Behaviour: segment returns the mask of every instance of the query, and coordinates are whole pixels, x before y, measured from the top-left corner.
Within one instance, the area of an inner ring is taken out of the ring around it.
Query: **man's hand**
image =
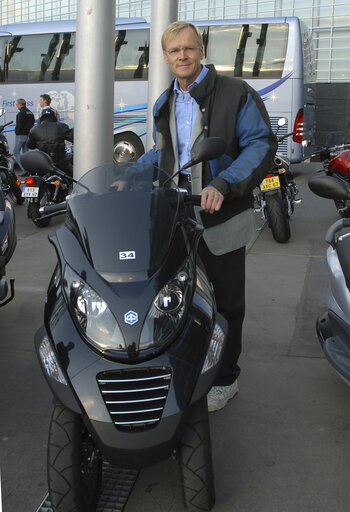
[[[128,183],[124,180],[117,180],[111,184],[109,188],[114,187],[117,191],[121,191],[125,189],[127,184]]]
[[[221,207],[222,203],[224,199],[224,195],[219,192],[215,187],[209,186],[202,190],[201,195],[201,207],[205,212],[214,213],[214,211],[219,211]]]

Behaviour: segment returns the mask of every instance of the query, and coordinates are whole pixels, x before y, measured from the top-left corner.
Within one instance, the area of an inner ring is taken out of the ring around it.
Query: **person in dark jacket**
[[[33,126],[35,121],[33,113],[27,108],[25,99],[20,98],[16,100],[16,105],[19,111],[16,116],[15,139],[15,143],[13,153],[17,163],[21,170],[20,175],[23,176],[27,174],[25,170],[21,164],[20,157],[20,152],[24,153],[28,151],[27,146],[28,133]]]
[[[195,194],[201,194],[201,215],[196,213],[198,220],[203,223],[205,229],[199,248],[199,254],[214,288],[218,311],[228,320],[227,344],[215,384],[207,396],[209,412],[221,409],[238,391],[237,377],[241,371],[237,363],[241,350],[242,328],[245,311],[245,258],[246,246],[253,238],[255,231],[253,212],[252,190],[261,183],[272,166],[277,145],[264,104],[257,92],[241,79],[218,75],[213,65],[202,66],[203,46],[201,34],[193,24],[186,22],[175,22],[166,29],[162,38],[163,57],[175,76],[171,86],[157,100],[153,109],[155,146],[141,157],[138,161],[158,165],[172,176],[185,163],[189,161],[194,143],[210,136],[223,137],[227,143],[225,153],[220,157],[209,162],[193,166],[175,178],[180,186]]]
[[[50,156],[57,167],[64,171],[69,173],[72,177],[72,164],[66,160],[65,141],[73,142],[73,129],[70,129],[67,124],[58,121],[53,111],[45,109],[40,118],[40,122],[29,131],[27,146],[30,149],[38,149],[46,153]]]

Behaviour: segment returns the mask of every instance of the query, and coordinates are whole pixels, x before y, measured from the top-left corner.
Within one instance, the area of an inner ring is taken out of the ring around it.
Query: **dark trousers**
[[[237,363],[241,352],[242,344],[242,328],[245,311],[245,247],[233,251],[220,256],[213,255],[208,249],[205,241],[201,239],[199,245],[198,253],[206,269],[208,276],[212,283],[217,304],[217,309],[224,317],[228,323],[227,341],[225,351],[222,358],[222,362],[214,385],[223,386],[232,384],[237,378],[240,372],[240,369]]]

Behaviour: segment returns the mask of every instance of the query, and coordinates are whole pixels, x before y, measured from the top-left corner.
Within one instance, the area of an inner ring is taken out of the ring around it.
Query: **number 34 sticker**
[[[136,252],[134,251],[123,251],[119,252],[119,259],[121,260],[125,260],[136,259]]]

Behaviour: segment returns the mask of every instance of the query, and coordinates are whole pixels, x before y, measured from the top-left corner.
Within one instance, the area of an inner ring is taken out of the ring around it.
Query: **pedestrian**
[[[220,409],[238,392],[238,377],[240,369],[237,363],[241,352],[243,319],[245,314],[245,260],[246,246],[253,238],[255,230],[252,195],[253,189],[260,184],[272,166],[277,145],[264,104],[257,92],[241,79],[218,75],[213,65],[202,66],[203,46],[201,34],[193,24],[180,21],[172,24],[166,29],[162,37],[163,57],[176,78],[171,85],[158,99],[153,108],[155,146],[141,157],[139,161],[158,165],[173,175],[184,163],[189,162],[193,143],[210,136],[223,137],[227,144],[225,153],[222,157],[203,164],[198,164],[183,172],[177,177],[179,186],[195,194],[201,194],[202,222],[205,228],[199,247],[199,255],[213,284],[218,310],[228,321],[227,345],[215,383],[207,396],[209,412]]]
[[[57,110],[52,107],[51,104],[51,98],[49,94],[41,94],[39,100],[39,104],[42,110],[41,109],[40,117],[38,122],[40,122],[40,120],[42,116],[45,111],[49,111],[53,113],[58,120],[58,114]]]
[[[67,124],[58,121],[52,108],[48,109],[44,108],[40,118],[38,124],[29,131],[27,146],[30,149],[38,149],[48,154],[52,159],[55,165],[72,176],[73,172],[72,164],[66,159],[65,140],[73,143],[73,129],[70,129]]]
[[[26,99],[20,98],[16,100],[16,105],[19,111],[16,116],[15,141],[13,153],[16,161],[21,170],[19,174],[21,176],[25,176],[27,173],[21,164],[20,155],[21,152],[24,153],[28,151],[27,144],[28,134],[30,130],[34,125],[35,121],[34,114],[26,107]]]

